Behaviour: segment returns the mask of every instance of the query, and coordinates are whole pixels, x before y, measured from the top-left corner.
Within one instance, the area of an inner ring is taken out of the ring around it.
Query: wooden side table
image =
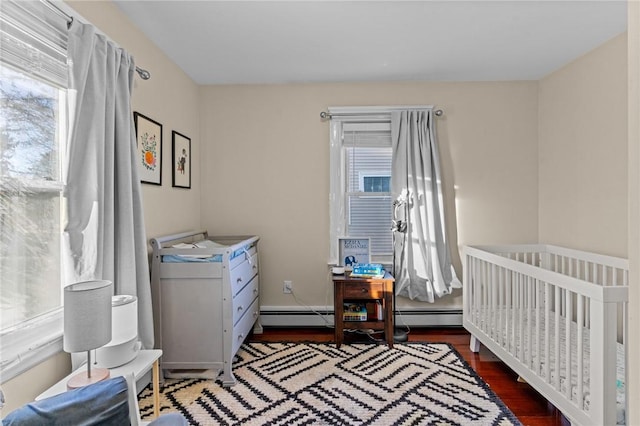
[[[363,329],[384,330],[385,340],[391,349],[394,343],[393,290],[394,279],[387,271],[382,278],[351,277],[348,272],[346,274],[333,276],[334,290],[334,306],[335,338],[336,346],[340,347],[344,340],[344,329]],[[366,321],[344,321],[344,303],[352,302],[359,303],[375,302],[380,300],[383,310],[383,318],[379,321],[373,312],[368,312],[368,317]]]
[[[162,355],[162,350],[152,349],[154,350],[140,350],[137,357],[130,362],[122,366],[109,369],[111,377],[123,376],[132,372],[135,380],[139,379],[150,370],[152,369],[153,399],[154,401],[154,417],[158,417],[160,405],[159,396],[159,367],[158,363],[159,359]],[[86,370],[86,364],[83,365],[38,396],[34,399],[39,400],[62,393],[67,391],[66,384],[69,378],[80,371]]]

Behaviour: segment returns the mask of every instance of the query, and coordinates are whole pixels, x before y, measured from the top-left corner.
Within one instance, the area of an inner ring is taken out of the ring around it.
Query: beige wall
[[[539,81],[539,197],[540,241],[590,251],[617,256],[627,257],[627,65],[627,34],[622,34]]]
[[[198,100],[198,86],[130,23],[110,1],[103,2],[91,1],[86,2],[68,1],[69,5],[81,16],[93,24],[133,55],[137,65],[151,72],[152,79],[145,81],[136,76],[132,103],[133,109],[163,124],[163,157],[162,186],[143,185],[146,230],[148,238],[164,234],[200,228],[200,166],[198,161],[192,161],[192,190],[172,188],[171,165],[171,131],[175,130],[191,138],[193,159],[198,159],[200,150]],[[69,373],[70,363],[68,354],[61,353],[27,372],[7,382],[2,384],[7,399],[4,414],[33,399],[43,391]]]
[[[500,83],[379,83],[211,86],[202,88],[202,225],[214,233],[228,234],[247,233],[261,235],[261,306],[299,306],[292,296],[282,293],[282,280],[293,280],[296,296],[309,306],[324,306],[332,302],[326,263],[328,259],[329,124],[320,120],[319,113],[330,106],[415,105],[435,104],[446,112],[437,122],[451,237],[457,244],[531,242],[537,241],[537,82],[504,82]],[[448,297],[436,303],[436,307],[461,305],[460,297]],[[399,299],[399,305],[403,307],[405,299]]]

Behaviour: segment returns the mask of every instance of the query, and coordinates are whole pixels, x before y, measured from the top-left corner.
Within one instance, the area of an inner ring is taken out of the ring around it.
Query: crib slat
[[[571,339],[572,303],[570,291],[563,289],[565,304],[565,356],[564,370],[562,374],[565,378],[566,382],[565,395],[569,400],[571,399],[572,383],[572,377],[571,348],[572,344]],[[559,374],[560,370],[558,370]]]
[[[526,309],[526,317],[527,344],[527,349],[526,353],[528,356],[526,360],[529,368],[533,368],[532,345],[532,340],[533,320],[532,316],[533,312],[533,292],[532,277],[528,276],[526,278],[527,286]]]
[[[561,392],[560,383],[560,376],[559,372],[561,371],[560,362],[560,322],[561,300],[560,288],[558,286],[554,286],[555,290],[555,294],[554,331],[554,371],[556,372],[554,384],[555,388],[558,392]]]
[[[518,332],[519,346],[518,344],[519,352],[517,358],[524,364],[524,338],[525,334],[524,325],[524,297],[525,293],[524,288],[525,277],[524,274],[518,274],[518,302],[517,306],[518,314]]]
[[[541,362],[541,340],[540,336],[541,326],[541,313],[542,301],[540,301],[542,288],[540,280],[535,279],[535,295],[536,299],[535,308],[536,317],[535,330],[535,350],[536,356],[534,360],[534,367],[537,376],[541,374],[540,368]]]
[[[497,282],[499,270],[497,265],[491,265],[491,324],[491,335],[494,340],[498,339],[497,338],[498,328],[498,321],[497,317],[498,309],[498,294],[497,289],[495,283]]]
[[[552,382],[550,374],[550,338],[551,334],[550,330],[551,304],[551,284],[547,282],[545,284],[545,341],[544,345],[545,345],[544,351],[545,350],[544,376],[547,383],[551,384]]]
[[[498,283],[498,302],[499,308],[497,313],[498,315],[498,337],[497,341],[500,346],[504,347],[504,311],[505,307],[504,292],[505,279],[506,269],[501,267],[499,270]]]
[[[583,344],[577,344],[577,355],[576,353],[577,361],[577,402],[580,409],[584,409],[584,391],[583,387],[584,381],[584,353]],[[584,342],[584,329],[583,325],[584,321],[584,298],[582,295],[578,295],[577,306],[577,342]]]
[[[477,265],[478,271],[477,270],[478,284],[476,287],[474,295],[476,299],[475,303],[476,309],[475,313],[476,317],[476,325],[477,323],[480,327],[482,323],[482,307],[483,309],[482,300],[482,296],[483,288],[488,284],[483,280],[485,280],[484,271],[484,267],[485,261],[480,260]]]
[[[509,353],[513,354],[515,353],[516,335],[515,331],[516,317],[516,311],[514,307],[514,301],[516,297],[515,285],[516,283],[516,274],[513,270],[509,275],[510,283],[509,288],[509,309],[507,312],[510,318],[509,321]]]
[[[590,281],[589,276],[589,272],[588,263],[586,260],[583,262],[584,266],[584,274],[583,279],[586,281]]]

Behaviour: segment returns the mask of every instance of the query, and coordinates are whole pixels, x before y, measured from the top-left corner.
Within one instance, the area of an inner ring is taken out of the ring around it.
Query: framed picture
[[[338,239],[338,262],[339,266],[344,266],[346,271],[350,271],[355,264],[365,264],[370,263],[370,238],[358,238],[342,237]]]
[[[172,131],[172,183],[173,187],[187,188],[191,188],[191,139],[175,131]]]
[[[161,185],[162,181],[162,125],[155,121],[137,112],[134,112],[134,119],[135,123],[139,170],[139,176],[142,183]]]

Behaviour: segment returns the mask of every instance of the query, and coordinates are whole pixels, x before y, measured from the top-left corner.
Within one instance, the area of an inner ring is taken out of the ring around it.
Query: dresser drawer
[[[259,276],[255,276],[248,285],[245,286],[236,296],[233,300],[233,324],[235,325],[249,309],[252,303],[259,295]]]
[[[237,324],[233,327],[233,336],[231,344],[232,346],[232,354],[235,354],[248,335],[254,324],[258,318],[260,313],[258,299],[255,299],[247,311]]]
[[[237,267],[233,268],[230,273],[230,284],[232,291],[234,297],[245,287],[258,272],[258,255],[256,253],[251,256],[246,258],[244,262],[240,263]]]
[[[384,283],[344,283],[344,299],[380,299],[384,297]]]

